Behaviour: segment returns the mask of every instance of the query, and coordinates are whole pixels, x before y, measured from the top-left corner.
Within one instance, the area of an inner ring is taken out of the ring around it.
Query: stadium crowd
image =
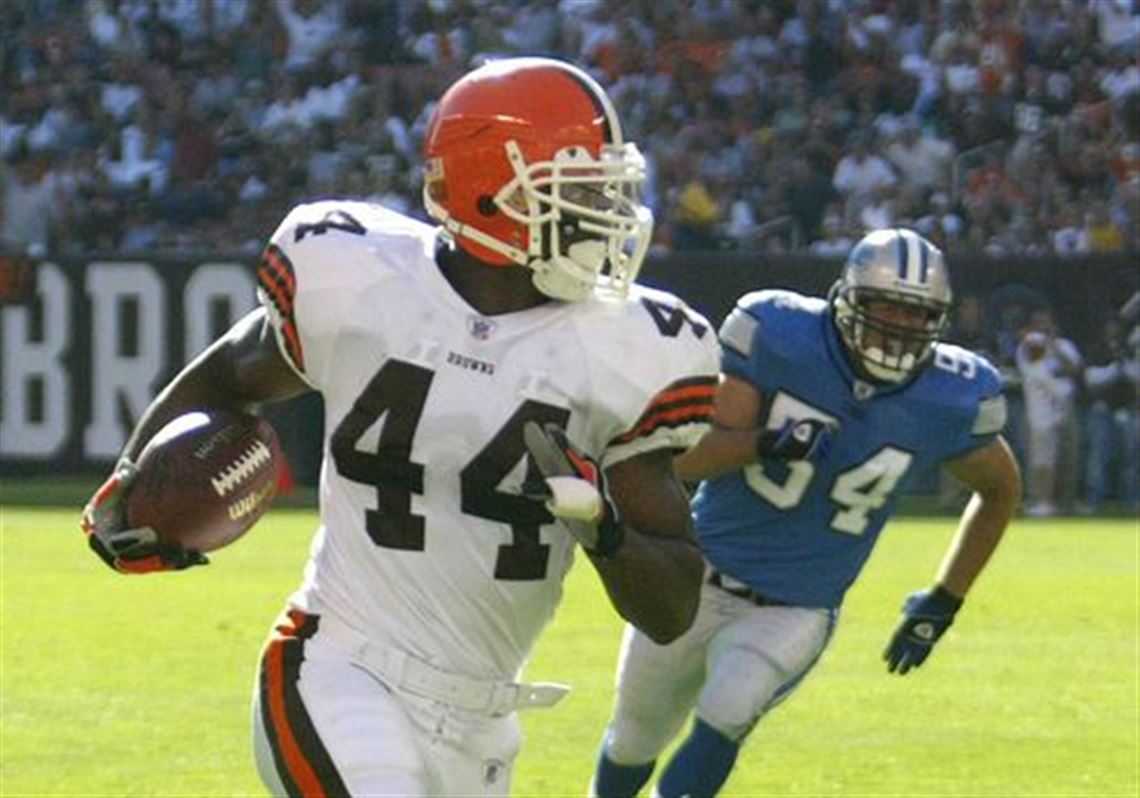
[[[1063,255],[1140,251],[1140,5],[1132,0],[665,0],[623,3],[587,0],[9,0],[0,4],[0,155],[3,159],[0,247],[30,254],[184,250],[256,253],[288,208],[301,199],[333,195],[361,196],[421,217],[420,141],[435,97],[474,63],[503,54],[544,54],[568,58],[596,75],[621,110],[628,138],[638,142],[651,167],[647,201],[656,213],[655,251],[740,249],[842,256],[867,228],[910,225],[947,250],[1003,255]],[[1107,418],[1088,439],[1111,448],[1119,409],[1129,410],[1135,441],[1135,353],[1126,328],[1105,334],[1088,366],[1130,362],[1132,389],[1112,393]],[[1016,384],[1023,370],[1016,340],[995,343],[997,359]],[[1135,501],[1135,465],[1122,491]],[[1063,377],[1088,383],[1073,365]]]
[[[583,64],[609,89],[650,162],[658,249],[756,248],[841,253],[865,228],[908,223],[944,246],[999,254],[1104,252],[1140,248],[1140,57],[1137,10],[1131,0],[674,0],[630,3],[564,0],[14,0],[0,4],[0,43],[3,60],[0,152],[5,160],[3,242],[10,246],[62,252],[156,248],[256,249],[288,204],[303,196],[358,193],[415,213],[419,206],[419,142],[434,96],[474,61],[503,54],[552,54]]]

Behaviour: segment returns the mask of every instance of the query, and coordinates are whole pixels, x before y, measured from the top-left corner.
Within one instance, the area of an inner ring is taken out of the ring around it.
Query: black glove
[[[541,482],[524,484],[523,490],[526,495],[543,500],[548,511],[563,522],[567,529],[590,555],[608,557],[615,553],[624,541],[624,533],[616,508],[609,496],[603,471],[594,460],[579,449],[569,440],[563,429],[552,423],[541,426],[529,421],[524,427],[524,441],[539,471],[545,477]]]
[[[918,668],[927,658],[935,644],[951,625],[956,614],[963,602],[940,586],[929,590],[914,592],[907,597],[902,608],[903,616],[882,657],[888,662],[888,670],[904,675],[912,668]]]
[[[816,419],[787,420],[779,430],[761,429],[756,436],[756,451],[758,458],[771,458],[787,461],[821,460],[825,457],[831,446],[832,424]]]

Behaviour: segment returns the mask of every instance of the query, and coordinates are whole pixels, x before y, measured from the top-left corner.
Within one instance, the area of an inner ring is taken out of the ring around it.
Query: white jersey
[[[434,263],[437,229],[377,206],[354,201],[325,201],[296,207],[275,232],[259,267],[259,290],[287,360],[325,398],[324,458],[320,482],[321,522],[301,588],[291,602],[308,613],[330,613],[373,638],[398,647],[443,669],[485,678],[514,678],[561,597],[561,584],[573,560],[574,540],[536,501],[518,495],[528,463],[521,429],[527,420],[559,422],[578,445],[607,466],[651,449],[691,447],[708,427],[719,360],[715,329],[673,295],[635,286],[626,300],[597,298],[578,303],[553,302],[518,312],[486,317],[466,305]]]

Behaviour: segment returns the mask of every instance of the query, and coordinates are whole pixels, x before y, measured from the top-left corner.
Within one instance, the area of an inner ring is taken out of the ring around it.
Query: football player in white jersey
[[[289,600],[262,655],[253,715],[257,763],[265,784],[277,795],[507,795],[519,740],[516,709],[554,704],[566,688],[516,682],[536,638],[553,613],[576,550],[584,549],[619,614],[661,644],[685,632],[696,613],[703,564],[691,530],[686,494],[673,472],[672,457],[696,443],[711,417],[719,354],[715,330],[674,296],[634,284],[648,243],[653,217],[639,199],[645,164],[635,145],[624,140],[616,112],[597,82],[563,61],[525,58],[491,62],[458,80],[440,99],[426,135],[424,200],[436,227],[360,201],[324,201],[295,207],[272,236],[258,268],[261,305],[179,374],[148,409],[123,450],[123,460],[83,513],[90,546],[109,564],[123,572],[178,569],[205,562],[200,553],[156,545],[151,530],[124,529],[121,510],[139,450],[166,421],[193,408],[251,406],[317,389],[324,398],[325,433],[319,524],[301,587]]]
[[[692,505],[695,523],[709,569],[696,622],[680,639],[663,646],[629,627],[623,642],[615,714],[607,729],[591,790],[601,798],[632,798],[652,776],[656,759],[692,714],[690,732],[660,770],[653,794],[659,798],[708,798],[717,794],[732,770],[743,741],[764,715],[788,696],[813,667],[830,640],[845,593],[857,577],[906,487],[924,470],[944,467],[974,492],[934,585],[905,598],[902,618],[883,655],[889,670],[903,675],[922,664],[955,617],[966,594],[995,549],[1020,499],[1021,483],[1017,465],[1001,434],[1006,413],[997,370],[980,355],[939,341],[952,303],[949,277],[940,251],[912,230],[888,229],[870,232],[853,249],[827,300],[772,289],[743,295],[720,329],[724,355],[713,430],[676,462],[679,476],[701,483]]]

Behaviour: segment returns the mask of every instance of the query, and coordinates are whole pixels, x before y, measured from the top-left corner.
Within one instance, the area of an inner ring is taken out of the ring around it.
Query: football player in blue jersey
[[[922,664],[955,618],[967,593],[995,549],[1020,499],[1019,469],[1001,433],[1007,415],[997,372],[981,355],[940,342],[951,306],[951,287],[941,251],[909,229],[872,231],[854,247],[826,300],[771,289],[744,295],[722,325],[723,362],[712,429],[696,447],[674,461],[682,479],[701,482],[691,506],[708,565],[698,618],[686,635],[661,646],[628,627],[621,652],[615,713],[607,729],[590,792],[603,798],[633,797],[652,775],[658,756],[693,712],[691,732],[659,774],[655,797],[714,796],[728,778],[744,739],[766,713],[789,695],[821,656],[835,627],[843,597],[860,572],[900,496],[922,470],[940,465],[974,492],[933,585],[904,599],[901,621],[883,652],[889,672],[905,674]]]

